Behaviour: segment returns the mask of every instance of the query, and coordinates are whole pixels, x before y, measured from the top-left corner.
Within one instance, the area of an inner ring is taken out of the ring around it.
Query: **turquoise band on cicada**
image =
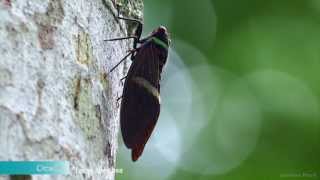
[[[168,49],[168,45],[166,43],[159,39],[155,37],[152,37],[152,40],[157,44],[161,46],[166,49]]]

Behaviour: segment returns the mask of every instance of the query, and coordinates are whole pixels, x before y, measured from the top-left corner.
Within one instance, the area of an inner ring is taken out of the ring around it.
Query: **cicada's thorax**
[[[168,49],[170,44],[170,40],[166,29],[164,26],[160,26],[152,32],[151,37],[152,40],[156,45],[159,50],[158,52],[159,60],[159,71],[161,74],[164,65],[166,64],[168,53]]]
[[[152,41],[154,46],[156,46],[157,51],[154,52],[157,54],[153,54],[159,57],[157,58],[159,62],[158,61],[159,67],[159,80],[161,80],[161,75],[163,68],[165,65],[167,61],[168,53],[168,46],[167,42],[165,42],[159,38],[157,37],[152,37],[151,41]]]

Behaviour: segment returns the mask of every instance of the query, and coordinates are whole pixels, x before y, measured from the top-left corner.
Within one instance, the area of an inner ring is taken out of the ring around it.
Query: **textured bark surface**
[[[110,74],[106,74],[126,53],[130,46],[132,41],[104,42],[103,39],[128,36],[127,26],[124,22],[115,20],[116,11],[110,0],[0,0],[0,138],[0,160],[66,160],[70,162],[73,174],[66,176],[32,176],[33,179],[114,179],[114,173],[117,144],[117,137],[119,126],[119,109],[116,99],[121,95],[122,87],[120,79],[125,75],[129,62],[123,64]],[[132,16],[141,17],[142,11],[142,1],[122,1],[126,8],[122,13]],[[104,168],[103,173],[84,173],[88,170],[98,170]],[[3,180],[11,177],[2,176]]]

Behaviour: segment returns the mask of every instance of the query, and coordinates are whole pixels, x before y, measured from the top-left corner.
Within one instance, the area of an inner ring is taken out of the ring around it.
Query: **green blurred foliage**
[[[212,105],[217,107],[210,117],[210,121],[198,136],[192,148],[187,150],[174,171],[167,179],[197,179],[201,180],[212,179],[226,180],[271,179],[320,179],[320,85],[319,81],[320,59],[320,1],[316,0],[295,1],[289,0],[276,1],[246,0],[205,0],[201,1],[181,0],[172,1],[168,0],[145,1],[145,33],[151,32],[155,28],[161,24],[167,26],[171,34],[172,46],[185,62],[197,84],[199,89],[198,93],[208,100],[205,108],[210,109]],[[227,164],[233,161],[233,155],[241,151],[241,143],[246,145],[246,141],[240,137],[247,135],[243,129],[239,132],[232,130],[242,123],[250,125],[244,127],[257,127],[257,132],[249,128],[249,133],[257,134],[256,144],[241,163],[222,173],[207,174],[193,171],[183,168],[184,164],[192,162],[198,153],[204,153],[214,163],[223,161]],[[181,41],[192,46],[202,53],[208,66],[224,70],[207,77],[203,77],[202,81],[192,73],[192,68],[203,61],[189,49],[179,44]],[[219,78],[219,87],[222,95],[220,101],[210,101],[213,95],[203,87],[212,85],[215,78]],[[220,149],[228,158],[218,160],[213,153],[217,152],[216,143],[226,144],[226,149]],[[134,179],[132,174],[117,175],[117,179]],[[119,160],[118,167],[130,168],[136,164],[126,164]],[[152,179],[151,174],[141,169],[141,177]],[[238,121],[232,121],[233,114],[241,115]],[[222,135],[222,139],[216,139],[217,130]],[[217,128],[217,124],[229,122],[221,128]],[[255,116],[256,107],[261,117]],[[119,156],[128,156],[127,152]],[[182,134],[184,138],[189,134]],[[246,121],[246,117],[251,120]]]

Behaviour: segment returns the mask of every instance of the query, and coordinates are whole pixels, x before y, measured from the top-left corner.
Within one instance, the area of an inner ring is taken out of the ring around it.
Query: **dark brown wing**
[[[142,48],[136,54],[128,73],[127,77],[125,81],[121,105],[120,115],[120,119],[122,135],[125,145],[132,150],[132,160],[136,161],[142,153],[145,145],[151,134],[157,121],[160,112],[159,79],[160,78],[159,65],[160,58],[159,54],[161,50],[151,41],[142,44]]]

